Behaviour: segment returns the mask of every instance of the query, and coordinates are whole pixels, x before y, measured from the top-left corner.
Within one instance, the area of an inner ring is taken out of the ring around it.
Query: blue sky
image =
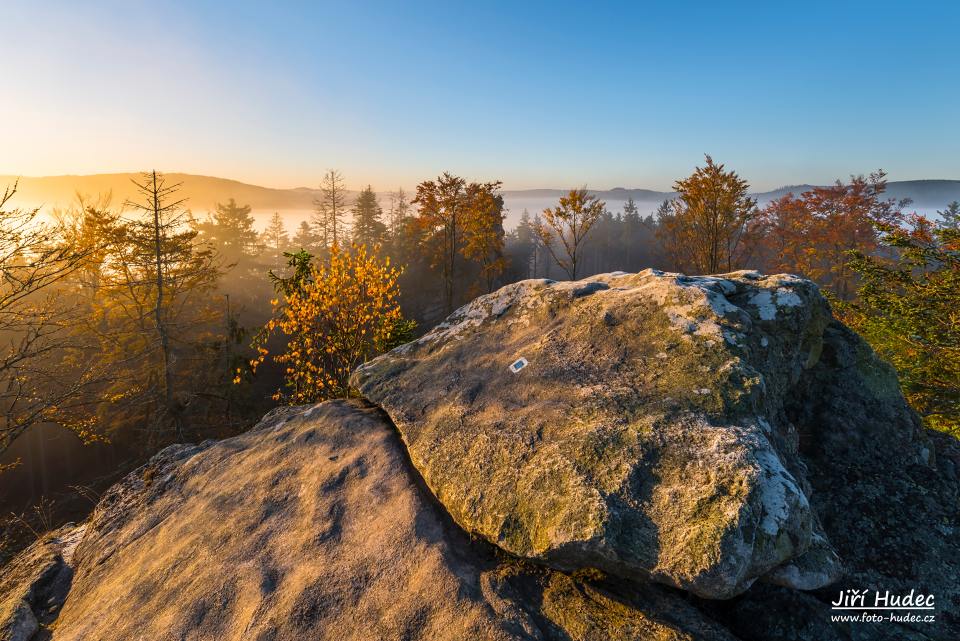
[[[709,154],[739,171],[757,190],[800,182],[822,182],[883,167],[893,179],[960,178],[960,9],[956,3],[641,3],[432,2],[238,3],[187,2],[13,2],[4,3],[0,37],[0,133],[4,142],[0,173],[35,175],[157,169],[217,175],[281,188],[315,183],[326,168],[338,167],[351,185],[371,182],[379,189],[408,186],[447,169],[475,179],[502,179],[508,188],[589,186],[666,188]]]

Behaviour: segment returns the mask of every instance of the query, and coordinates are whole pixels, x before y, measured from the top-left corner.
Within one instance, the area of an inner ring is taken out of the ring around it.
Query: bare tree
[[[64,305],[57,286],[81,265],[85,253],[63,243],[62,226],[41,219],[37,210],[5,209],[16,192],[16,185],[5,189],[0,199],[0,342],[0,453],[6,450],[25,430],[38,423],[61,422],[85,437],[91,437],[89,421],[81,419],[82,390],[94,380],[94,369],[87,363],[64,363],[61,356],[72,345],[68,330],[72,317],[69,305]],[[71,414],[71,420],[60,420]]]

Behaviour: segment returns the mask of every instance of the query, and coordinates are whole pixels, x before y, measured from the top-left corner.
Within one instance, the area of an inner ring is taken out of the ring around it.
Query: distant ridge
[[[249,204],[259,222],[263,223],[272,212],[278,211],[288,219],[288,227],[292,227],[308,217],[319,194],[318,189],[303,186],[287,189],[258,186],[226,178],[180,173],[165,173],[169,181],[182,183],[182,193],[188,200],[187,205],[198,217],[214,209],[216,204],[232,198],[243,204]],[[136,173],[108,173],[110,174],[19,177],[18,192],[12,205],[25,208],[66,206],[75,201],[77,193],[89,196],[111,193],[114,205],[137,196],[130,180],[141,175]],[[938,179],[888,182],[888,196],[898,199],[910,198],[915,208],[926,213],[941,209],[954,200],[960,201],[960,180]],[[507,210],[507,228],[514,227],[525,208],[532,214],[554,204],[569,189],[553,188],[503,191]],[[642,214],[651,213],[663,200],[674,197],[676,193],[639,188],[615,187],[607,190],[589,190],[607,203],[610,211],[620,211],[627,198],[634,198]],[[811,188],[808,184],[783,186],[774,190],[753,194],[761,205],[791,192],[798,194]],[[0,189],[13,184],[18,176],[0,176]],[[380,192],[381,203],[386,207],[388,192]]]
[[[931,207],[942,208],[954,200],[960,200],[960,180],[938,179],[907,180],[887,182],[887,196],[898,199],[910,198],[915,206],[927,208]],[[600,198],[621,201],[630,197],[639,202],[655,201],[660,202],[665,199],[675,197],[677,193],[637,188],[629,188],[617,187],[609,190],[588,190]],[[781,197],[789,193],[797,195],[816,187],[810,184],[786,185],[769,191],[751,193],[761,204]],[[566,193],[566,189],[529,189],[525,190],[509,190],[504,192],[506,197],[529,198],[558,198]]]

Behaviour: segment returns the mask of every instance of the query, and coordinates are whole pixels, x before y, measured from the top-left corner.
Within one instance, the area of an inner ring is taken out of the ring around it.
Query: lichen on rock
[[[812,512],[801,481],[796,434],[783,413],[784,400],[805,370],[817,361],[831,310],[813,283],[788,275],[764,276],[751,271],[697,278],[649,270],[636,274],[608,274],[574,282],[524,281],[472,301],[423,338],[366,364],[355,372],[352,383],[393,418],[427,484],[461,526],[516,555],[567,568],[595,566],[625,576],[660,581],[709,598],[727,598],[746,590],[757,579],[806,552],[815,536],[827,541]],[[840,570],[835,557],[821,556],[820,586],[831,582]],[[508,372],[508,365],[521,356],[529,363],[519,374]],[[813,587],[809,572],[802,584]]]

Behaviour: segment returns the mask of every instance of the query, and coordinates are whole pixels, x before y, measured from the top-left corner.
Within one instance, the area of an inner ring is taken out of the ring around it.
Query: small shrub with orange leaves
[[[274,398],[294,405],[350,396],[348,377],[358,365],[410,339],[415,323],[402,317],[397,281],[402,271],[391,265],[389,257],[381,258],[362,245],[352,245],[348,250],[333,246],[326,261],[315,263],[304,251],[289,257],[295,276],[290,279],[275,279],[281,298],[273,301],[276,312],[254,343],[259,355],[249,363],[254,372],[270,353],[264,343],[276,331],[288,338],[285,351],[272,357],[283,366],[286,391],[278,390]]]

